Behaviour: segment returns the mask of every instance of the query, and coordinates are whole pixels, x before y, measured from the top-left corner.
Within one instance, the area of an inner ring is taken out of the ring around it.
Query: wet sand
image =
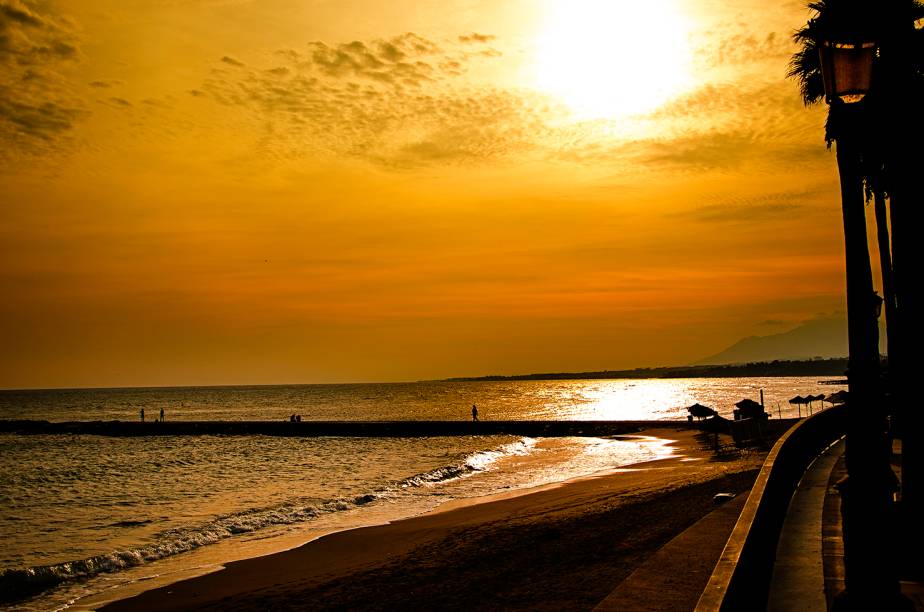
[[[742,492],[748,490],[764,457],[756,453],[715,458],[704,438],[692,430],[650,429],[644,435],[674,440],[675,456],[549,487],[446,506],[436,512],[387,524],[331,534],[289,551],[231,563],[221,571],[145,592],[133,598],[111,603],[105,610],[395,609],[592,609],[661,547],[714,509],[712,497],[718,491]]]

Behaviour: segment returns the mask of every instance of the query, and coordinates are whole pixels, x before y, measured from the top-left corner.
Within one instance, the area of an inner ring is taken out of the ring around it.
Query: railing
[[[791,498],[806,469],[822,451],[844,434],[846,423],[846,406],[842,405],[823,410],[801,421],[788,430],[772,448],[760,472],[723,552],[695,609],[699,612],[710,612],[720,610],[761,610],[766,609],[777,544]]]

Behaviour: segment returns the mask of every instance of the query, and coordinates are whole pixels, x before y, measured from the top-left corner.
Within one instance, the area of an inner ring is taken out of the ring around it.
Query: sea
[[[604,438],[530,438],[511,436],[478,436],[419,438],[286,438],[266,436],[183,436],[118,438],[86,435],[0,435],[0,607],[22,610],[94,609],[99,603],[218,569],[222,563],[289,549],[331,532],[394,521],[432,511],[449,502],[463,503],[615,470],[672,454],[666,441],[641,433],[637,436]],[[287,420],[295,413],[303,420],[468,420],[474,403],[482,420],[658,420],[687,418],[685,407],[699,401],[730,418],[734,403],[744,398],[763,399],[771,418],[793,418],[824,407],[789,405],[791,396],[829,394],[844,388],[813,377],[437,382],[359,384],[0,391],[0,419],[42,419],[52,421],[139,420],[142,408],[150,421],[164,411],[166,420]]]

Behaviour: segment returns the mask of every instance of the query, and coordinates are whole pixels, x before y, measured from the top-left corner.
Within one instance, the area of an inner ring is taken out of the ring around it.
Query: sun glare
[[[547,8],[544,26],[538,38],[535,73],[538,88],[564,101],[577,119],[614,118],[650,112],[691,85],[688,19],[681,12],[677,0],[551,0]]]

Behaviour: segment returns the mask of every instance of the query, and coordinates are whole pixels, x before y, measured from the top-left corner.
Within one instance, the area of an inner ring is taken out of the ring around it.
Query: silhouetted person
[[[473,404],[471,414],[472,412],[472,418],[473,422],[477,422],[478,420],[478,411],[477,406]]]
[[[140,411],[140,420],[143,422],[145,419],[145,412],[144,408],[141,408]]]
[[[296,416],[297,415],[293,414],[289,416],[289,421],[293,423],[296,422]]]
[[[295,420],[300,423],[302,419],[300,414],[298,414],[297,416],[296,414]]]
[[[164,422],[165,418],[165,411],[163,407],[160,410],[160,421],[163,422]]]

